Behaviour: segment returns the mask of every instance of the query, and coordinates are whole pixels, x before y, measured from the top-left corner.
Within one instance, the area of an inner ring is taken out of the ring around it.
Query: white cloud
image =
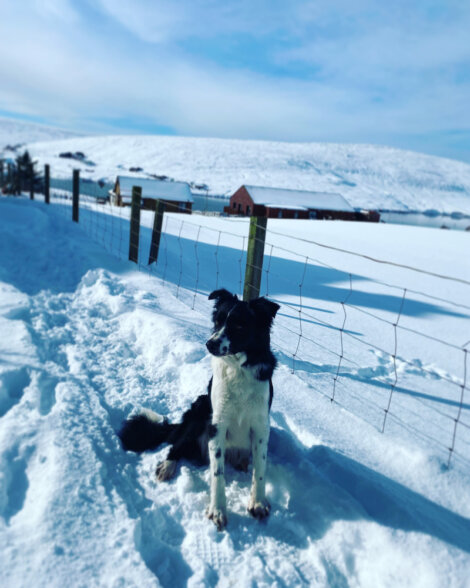
[[[158,43],[176,41],[189,37],[200,37],[204,38],[242,33],[260,37],[286,27],[293,13],[289,4],[280,0],[242,0],[221,2],[220,0],[181,0],[177,2],[170,0],[99,0],[99,4],[104,12],[112,17],[121,25],[147,42]]]
[[[52,122],[80,130],[108,128],[112,120],[137,118],[175,129],[178,134],[271,139],[393,142],[397,136],[470,128],[468,108],[470,75],[460,80],[453,69],[468,64],[470,47],[466,40],[469,20],[463,12],[459,20],[446,17],[421,22],[413,9],[408,20],[406,10],[391,10],[387,21],[385,5],[362,0],[353,5],[345,0],[308,2],[216,2],[212,0],[172,3],[165,0],[101,0],[102,21],[97,20],[96,7],[79,13],[72,3],[55,0],[25,0],[22,4],[9,3],[2,11],[0,53],[9,58],[0,60],[0,109],[14,112],[39,115]],[[222,61],[184,52],[178,41],[191,37],[237,35],[242,32],[259,39],[280,35],[286,43],[269,45],[266,49],[274,67],[263,74],[249,69],[249,58],[244,68],[226,67]],[[300,65],[305,76],[285,73]],[[274,66],[284,67],[284,76],[276,76]]]
[[[32,2],[22,2],[22,8],[28,10],[33,10],[39,18],[48,19],[58,21],[64,24],[71,25],[75,23],[79,20],[79,14],[75,9],[70,0],[32,0]]]

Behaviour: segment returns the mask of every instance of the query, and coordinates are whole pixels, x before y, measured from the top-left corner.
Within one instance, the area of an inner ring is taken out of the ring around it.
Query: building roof
[[[267,203],[263,205],[267,208],[274,208],[278,209],[282,208],[284,210],[308,210],[307,206],[295,205],[288,204],[290,205],[275,203]]]
[[[121,176],[117,176],[116,182],[119,181],[120,192],[123,202],[130,201],[132,194],[132,186],[140,186],[142,190],[142,198],[157,199],[161,199],[169,201],[184,202],[194,202],[189,184],[185,182],[168,181],[137,177]]]
[[[263,205],[269,208],[280,208],[298,210],[310,210],[312,209],[354,212],[353,207],[338,193],[318,192],[254,186],[250,186],[244,185],[245,188],[253,200],[254,204]]]

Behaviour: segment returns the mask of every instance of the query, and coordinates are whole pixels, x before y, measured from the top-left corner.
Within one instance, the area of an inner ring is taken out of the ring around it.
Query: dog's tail
[[[132,417],[124,422],[118,434],[124,449],[129,451],[140,452],[155,449],[161,444],[166,441],[177,425],[171,424],[160,415],[150,410],[146,409],[139,414]]]

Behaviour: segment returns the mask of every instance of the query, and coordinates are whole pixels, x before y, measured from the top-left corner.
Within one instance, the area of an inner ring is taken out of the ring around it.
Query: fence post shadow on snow
[[[331,386],[316,387],[315,379],[308,379],[308,388],[366,421],[379,431],[396,430],[397,425],[413,431],[419,419],[420,434],[446,452],[447,468],[456,456],[470,464],[466,446],[470,444],[469,406],[465,402],[465,394],[468,390],[467,365],[467,349],[426,332],[426,326],[402,320],[407,316],[419,317],[434,313],[462,316],[470,311],[470,306],[436,296],[434,290],[419,292],[405,286],[387,283],[374,277],[364,278],[325,262],[324,251],[359,257],[369,263],[401,268],[436,278],[454,281],[465,287],[470,286],[467,280],[449,277],[279,232],[276,225],[268,227],[268,218],[250,217],[248,233],[240,234],[238,220],[225,218],[215,226],[184,220],[182,215],[165,215],[164,204],[158,200],[153,219],[153,226],[141,225],[142,190],[136,186],[132,189],[132,206],[126,208],[112,205],[103,189],[88,179],[80,180],[77,171],[71,180],[61,180],[64,188],[51,187],[51,199],[66,218],[70,218],[66,205],[72,204],[72,218],[77,222],[80,207],[80,222],[93,238],[115,255],[138,264],[140,270],[144,269],[139,260],[148,258],[147,271],[161,279],[166,285],[176,285],[176,295],[194,309],[196,300],[203,302],[211,290],[227,286],[247,300],[264,295],[282,305],[276,321],[273,341],[281,361],[300,377],[317,369],[319,353],[334,358],[327,369],[331,377]],[[445,373],[426,365],[422,359],[424,353],[407,358],[401,333],[445,347],[457,355],[463,354],[463,377]],[[404,385],[401,375],[404,364],[432,382],[437,381],[458,392],[458,399],[437,388],[442,399],[420,389],[421,381],[415,391]],[[358,357],[371,352],[389,362],[390,370],[382,380],[367,370]],[[367,323],[367,333],[353,331],[352,325],[358,312],[368,321],[377,321],[376,331],[390,330],[393,340],[389,350]],[[356,290],[353,283],[367,280],[388,289],[392,294]],[[412,397],[418,410],[409,420],[400,403],[405,394]],[[351,383],[378,392],[356,400]],[[432,414],[442,414],[440,406],[449,407],[443,417],[447,423],[445,428],[432,422]],[[45,169],[45,203],[49,191],[50,171]],[[370,404],[368,414],[362,414],[359,401]],[[442,303],[454,307],[454,312],[443,312]],[[0,165],[0,178],[6,179],[5,167]],[[335,281],[346,283],[341,287],[331,286]],[[12,178],[13,170],[8,169],[8,177]]]

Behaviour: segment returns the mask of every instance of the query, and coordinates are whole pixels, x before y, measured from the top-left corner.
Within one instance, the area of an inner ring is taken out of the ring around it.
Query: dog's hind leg
[[[175,475],[178,461],[182,459],[188,460],[199,465],[207,464],[208,450],[207,446],[208,440],[207,430],[210,423],[210,401],[207,394],[199,397],[185,413],[181,423],[175,426],[167,440],[171,447],[166,460],[161,463],[157,466],[156,474],[158,481],[165,481],[170,479]]]
[[[201,423],[187,423],[183,422],[178,428],[172,436],[175,440],[168,454],[167,459],[160,463],[156,469],[156,474],[158,481],[166,481],[171,479],[175,475],[178,461],[181,459],[186,459],[198,463],[203,463],[203,457],[200,445],[198,441],[197,433],[201,431]]]
[[[157,465],[156,472],[156,476],[159,482],[166,481],[174,477],[176,470],[177,465],[177,461],[167,459]]]

